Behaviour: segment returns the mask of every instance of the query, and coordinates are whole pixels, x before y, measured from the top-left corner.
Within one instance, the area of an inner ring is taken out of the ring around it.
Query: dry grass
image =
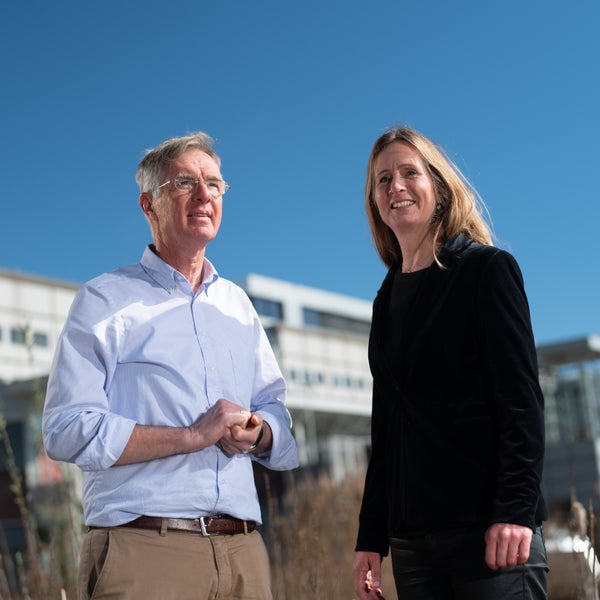
[[[357,531],[357,520],[362,494],[364,477],[349,477],[338,486],[328,478],[311,479],[290,487],[283,503],[283,511],[279,514],[271,505],[268,530],[266,534],[272,564],[273,594],[275,600],[304,600],[308,598],[324,598],[336,600],[351,600],[354,596],[351,570]],[[385,559],[383,567],[382,586],[387,600],[396,600],[390,561]]]
[[[74,584],[75,580],[76,566],[74,558],[78,550],[76,546],[77,535],[69,509],[71,502],[67,486],[53,488],[54,493],[51,498],[39,498],[35,501],[26,493],[21,471],[16,466],[4,419],[0,416],[0,442],[4,448],[5,466],[11,478],[11,489],[24,531],[25,546],[21,551],[11,552],[8,547],[5,534],[0,525],[0,600],[32,600],[61,599],[66,592],[71,599],[76,597]]]
[[[297,483],[293,474],[287,474],[289,481],[283,494],[270,490],[268,475],[262,496],[267,501],[266,521],[263,531],[271,559],[273,600],[303,600],[315,598],[331,600],[353,600],[354,596],[351,570],[357,529],[357,520],[364,481],[363,476],[349,477],[337,486],[327,477],[309,478]],[[51,518],[30,506],[22,491],[22,483],[15,467],[13,490],[20,497],[18,501],[26,528],[27,549],[23,552],[11,557],[7,550],[0,529],[0,600],[73,600],[77,597],[75,589],[80,527],[80,513],[74,516],[72,500],[66,493],[66,486],[52,503]],[[391,569],[390,559],[383,562],[382,586],[386,600],[397,600]],[[574,589],[568,600],[582,600],[591,596]],[[0,419],[0,441],[6,445],[5,429]],[[45,521],[47,529],[39,525]]]
[[[267,509],[262,511],[267,520],[262,530],[271,557],[274,600],[305,600],[309,598],[325,598],[329,600],[350,600],[354,597],[351,568],[353,560],[359,510],[364,479],[362,475],[349,478],[340,485],[334,485],[331,479],[306,477],[300,484],[295,482],[292,472],[285,490],[281,489],[282,477],[270,472],[261,486],[263,474],[259,472],[257,482]],[[15,462],[5,422],[0,411],[0,442],[11,482],[11,489],[25,533],[25,544],[19,553],[10,552],[0,524],[0,600],[72,600],[76,598],[76,579],[79,550],[83,532],[81,507],[75,499],[69,469],[63,468],[65,483],[29,494],[22,478],[23,474]],[[390,562],[385,560],[381,582],[387,600],[396,600]],[[33,393],[37,412],[41,414],[44,397],[42,380],[35,382]],[[271,490],[269,486],[272,481],[280,481],[276,489]],[[28,343],[31,362],[34,363],[32,345]],[[24,339],[31,340],[27,329]],[[41,449],[41,434],[38,441]]]
[[[339,485],[334,485],[330,479],[323,477],[316,480],[310,479],[297,484],[293,482],[280,501],[267,491],[267,522],[262,532],[265,537],[271,558],[274,600],[305,600],[309,598],[325,598],[333,600],[351,600],[354,596],[351,570],[363,482],[362,477],[350,478]],[[62,489],[62,495],[54,498],[49,530],[35,524],[39,511],[30,510],[23,495],[23,518],[26,525],[28,546],[25,552],[12,557],[0,542],[0,600],[56,600],[77,598],[75,592],[79,532],[70,515],[70,499]],[[396,600],[389,560],[384,562],[383,587],[387,600]],[[17,495],[22,487],[19,483],[15,489]]]

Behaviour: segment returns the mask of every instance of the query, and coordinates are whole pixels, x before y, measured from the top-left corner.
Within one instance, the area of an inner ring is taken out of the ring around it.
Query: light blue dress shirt
[[[220,276],[206,259],[202,284],[195,295],[186,279],[147,247],[140,262],[97,277],[79,289],[58,344],[49,379],[43,418],[43,433],[46,450],[52,459],[76,463],[83,470],[83,505],[86,525],[109,526],[121,525],[141,515],[189,518],[221,513],[261,522],[260,509],[250,461],[258,460],[270,469],[285,470],[298,466],[296,445],[291,433],[291,418],[285,406],[285,383],[258,316],[243,290]],[[192,424],[221,397],[261,414],[273,431],[273,448],[267,457],[258,459],[251,455],[226,456],[216,445],[196,452],[129,465],[113,466],[123,451],[136,424],[182,427]]]

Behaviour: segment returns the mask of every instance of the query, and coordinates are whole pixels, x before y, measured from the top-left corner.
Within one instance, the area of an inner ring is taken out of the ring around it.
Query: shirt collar
[[[158,256],[153,250],[152,245],[148,245],[144,251],[140,262],[145,272],[161,286],[171,294],[176,286],[186,279],[181,273],[172,267]],[[208,290],[208,287],[219,278],[218,272],[209,260],[205,258],[202,275],[203,277],[199,292]]]

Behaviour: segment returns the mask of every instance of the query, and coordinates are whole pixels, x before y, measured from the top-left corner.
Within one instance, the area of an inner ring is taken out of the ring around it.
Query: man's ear
[[[140,194],[139,201],[140,206],[147,218],[151,218],[154,213],[152,204],[153,198],[152,194],[148,192],[144,192]]]

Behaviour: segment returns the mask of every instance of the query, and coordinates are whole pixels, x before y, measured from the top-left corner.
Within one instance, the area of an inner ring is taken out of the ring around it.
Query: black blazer
[[[387,554],[389,536],[461,528],[487,527],[494,522],[516,523],[533,528],[546,518],[546,509],[540,490],[544,449],[543,397],[538,381],[537,357],[522,276],[515,259],[506,251],[476,243],[461,234],[444,245],[439,257],[444,269],[435,264],[427,269],[403,330],[399,355],[389,357],[383,349],[382,332],[390,329],[385,318],[395,273],[400,265],[391,267],[375,299],[369,347],[369,360],[374,381],[372,417],[372,450],[361,511],[357,549]]]

